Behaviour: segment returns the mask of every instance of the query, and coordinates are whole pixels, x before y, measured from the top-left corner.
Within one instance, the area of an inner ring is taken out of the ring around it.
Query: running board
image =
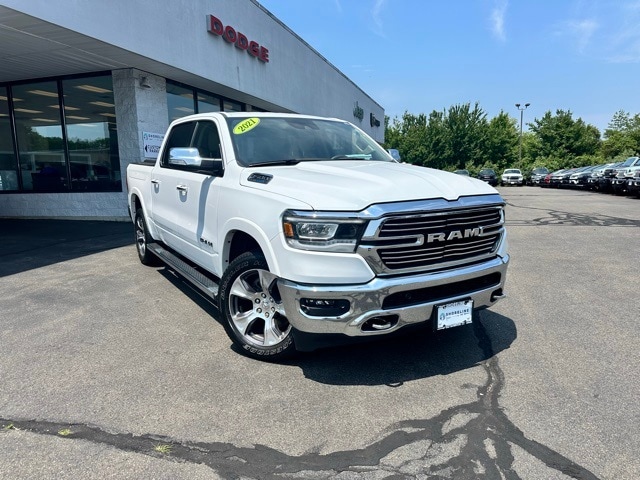
[[[180,274],[188,281],[196,287],[203,293],[217,303],[218,292],[219,288],[218,284],[212,279],[204,274],[196,268],[188,263],[177,255],[166,249],[156,242],[147,244],[147,248],[155,255],[170,267]]]

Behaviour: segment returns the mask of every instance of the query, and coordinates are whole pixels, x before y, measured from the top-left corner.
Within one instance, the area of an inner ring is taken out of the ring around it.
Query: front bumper
[[[498,182],[497,178],[493,177],[477,177],[481,180],[487,183],[492,186],[496,186],[498,183]]]
[[[598,181],[598,185],[600,189],[604,190],[608,190],[611,186],[612,185],[611,178],[607,177],[600,177]]]
[[[629,179],[625,177],[620,178],[616,177],[611,180],[611,185],[616,189],[623,189],[627,188],[628,182]]]
[[[523,183],[523,179],[521,178],[502,178],[502,183],[506,185],[522,185]]]
[[[435,306],[471,298],[475,310],[491,306],[504,296],[503,291],[509,259],[508,255],[478,264],[440,272],[408,276],[386,278],[378,277],[365,284],[357,285],[304,285],[281,279],[278,285],[287,318],[296,330],[307,333],[320,334],[342,334],[353,337],[373,336],[391,333],[405,326],[431,321]],[[303,311],[302,302],[307,300],[348,301],[349,309],[344,314],[336,316],[310,316]]]
[[[570,179],[569,183],[571,186],[582,187],[587,186],[589,180],[585,177],[580,177],[578,178]]]

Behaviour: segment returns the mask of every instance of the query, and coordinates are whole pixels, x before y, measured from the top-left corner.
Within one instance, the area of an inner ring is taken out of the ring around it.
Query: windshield
[[[491,169],[484,169],[479,172],[479,175],[495,175],[495,172]]]
[[[356,160],[393,161],[390,155],[372,139],[349,123],[340,121],[294,117],[232,117],[227,119],[238,162],[244,166],[252,166],[274,164],[293,164],[303,161],[334,160]]]
[[[521,174],[520,170],[516,169],[508,169],[504,171],[504,174]]]
[[[628,157],[621,165],[621,167],[627,167],[632,165],[638,158],[639,157]]]

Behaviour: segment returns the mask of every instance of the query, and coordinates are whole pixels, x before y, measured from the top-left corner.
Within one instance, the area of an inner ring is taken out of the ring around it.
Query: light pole
[[[522,153],[522,139],[523,121],[523,117],[524,109],[525,111],[529,105],[530,107],[530,103],[527,103],[522,107],[520,103],[515,103],[516,108],[520,111],[520,126],[519,147],[519,167],[521,167]]]

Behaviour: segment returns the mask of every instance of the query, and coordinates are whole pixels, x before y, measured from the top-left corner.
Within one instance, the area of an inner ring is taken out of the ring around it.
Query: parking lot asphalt
[[[367,344],[328,349],[302,355],[284,364],[261,363],[238,355],[225,334],[216,309],[168,269],[143,267],[137,260],[130,223],[0,219],[0,478],[405,478],[640,479],[639,335],[637,284],[640,255],[640,200],[583,192],[522,187],[499,188],[504,197],[512,257],[505,300],[476,316],[472,325],[433,334],[422,332]]]

